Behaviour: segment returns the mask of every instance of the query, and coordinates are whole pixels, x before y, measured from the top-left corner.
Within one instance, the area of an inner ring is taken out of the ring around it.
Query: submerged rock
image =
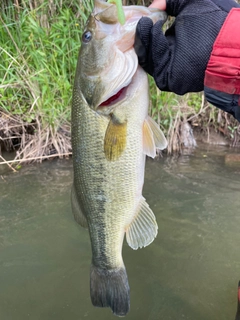
[[[181,124],[181,135],[180,139],[181,141],[181,145],[182,145],[187,148],[192,148],[197,146],[197,145],[193,132],[192,128],[188,122],[187,121],[183,121]]]
[[[225,155],[225,164],[230,165],[239,165],[240,167],[240,154],[234,153],[233,154],[229,154]]]
[[[222,133],[217,132],[213,129],[209,128],[205,133],[202,129],[197,129],[194,131],[194,135],[195,135],[197,141],[201,141],[201,142],[213,145],[230,145],[230,140],[225,137],[224,137]]]

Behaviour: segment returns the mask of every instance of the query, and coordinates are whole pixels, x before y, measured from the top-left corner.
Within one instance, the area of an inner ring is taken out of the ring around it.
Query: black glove
[[[167,0],[167,4],[166,11],[168,15],[176,17],[174,22],[164,35],[162,31],[163,21],[158,21],[154,26],[151,19],[145,17],[141,18],[137,26],[134,48],[138,56],[139,62],[146,72],[153,76],[158,87],[164,91],[171,91],[180,94],[184,94],[188,92],[193,92],[202,91],[204,87],[204,74],[212,49],[213,44],[228,14],[232,7],[239,7],[237,3],[233,0]]]

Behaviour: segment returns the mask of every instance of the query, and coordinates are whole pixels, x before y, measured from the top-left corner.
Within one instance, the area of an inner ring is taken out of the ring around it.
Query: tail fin
[[[124,267],[110,270],[97,268],[92,264],[91,268],[90,288],[92,304],[97,307],[110,307],[115,315],[120,316],[124,316],[128,313],[130,306],[130,290],[126,271]]]

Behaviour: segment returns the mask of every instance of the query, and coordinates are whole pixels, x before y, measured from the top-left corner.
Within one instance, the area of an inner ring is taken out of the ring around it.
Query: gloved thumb
[[[144,17],[142,17],[138,22],[136,30],[134,48],[136,53],[138,57],[139,63],[143,69],[149,73],[150,73],[149,66],[149,60],[148,58],[149,54],[149,50],[151,50],[151,42],[152,34],[153,22],[150,18]],[[160,20],[156,23],[160,24],[160,30],[165,21],[160,21]]]

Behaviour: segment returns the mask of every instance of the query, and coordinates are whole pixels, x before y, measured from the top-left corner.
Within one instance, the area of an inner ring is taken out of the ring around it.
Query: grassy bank
[[[88,15],[92,7],[91,1],[87,0],[48,1],[44,0],[3,0],[0,5],[0,100],[0,146],[2,150],[16,151],[16,160],[22,159],[30,161],[44,159],[51,156],[67,156],[71,154],[70,131],[70,114],[72,87],[82,31]],[[183,126],[187,121],[194,128],[206,131],[211,127],[225,135],[233,145],[239,144],[239,124],[229,116],[206,104],[201,94],[193,94],[180,97],[170,93],[161,92],[156,88],[154,81],[150,78],[151,106],[150,114],[157,120],[168,137],[169,143],[168,152],[179,151],[183,144],[182,136]],[[148,1],[122,1],[126,4],[142,4],[149,5]]]
[[[2,2],[0,34],[1,43],[0,52],[0,77],[2,81],[0,87],[0,134],[2,147],[9,151],[17,150],[16,159],[43,158],[52,154],[67,155],[71,152],[70,137],[70,110],[72,86],[79,47],[81,33],[88,14],[91,8],[90,4],[88,0],[75,5],[66,1],[61,6],[58,1],[50,6],[47,1],[38,1],[35,8],[31,2]]]

